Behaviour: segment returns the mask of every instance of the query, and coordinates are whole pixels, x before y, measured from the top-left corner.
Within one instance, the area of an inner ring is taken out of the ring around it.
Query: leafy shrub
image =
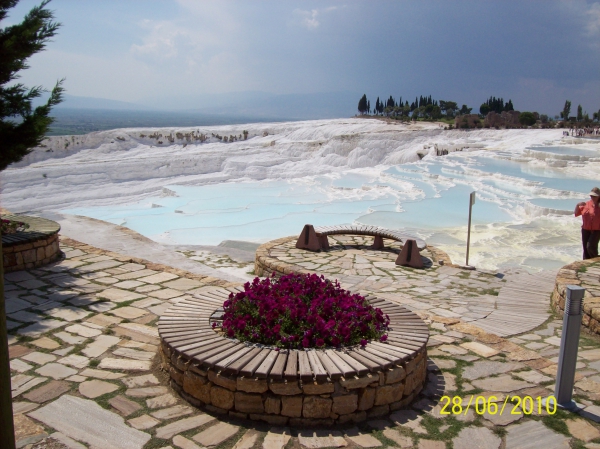
[[[314,348],[347,346],[359,344],[366,345],[368,340],[375,339],[385,341],[390,320],[380,309],[372,307],[365,298],[342,289],[337,281],[333,282],[315,274],[306,275],[290,274],[278,278],[254,279],[251,284],[247,282],[244,286],[244,291],[230,295],[228,300],[224,302],[223,330],[227,336],[243,341],[265,344],[287,349],[300,348]]]
[[[522,112],[519,116],[519,123],[526,126],[531,126],[535,124],[536,120],[533,113],[529,112]]]

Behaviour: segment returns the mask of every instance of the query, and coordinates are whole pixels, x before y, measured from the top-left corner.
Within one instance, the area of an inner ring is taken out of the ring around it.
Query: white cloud
[[[173,22],[167,21],[159,21],[157,22],[146,19],[139,24],[141,28],[150,31],[143,39],[143,44],[132,44],[131,49],[132,53],[142,56],[151,56],[165,58],[172,58],[177,56],[178,52],[178,39],[181,37],[188,38],[186,31],[176,26]]]
[[[319,16],[323,16],[324,13],[329,13],[340,8],[337,6],[333,6],[322,9],[315,9],[307,10],[297,9],[293,10],[293,14],[299,19],[299,24],[304,27],[310,30],[313,30],[319,27],[321,23],[319,20]]]
[[[130,50],[133,55],[149,62],[167,59],[186,63],[190,66],[195,66],[223,51],[227,52],[239,34],[240,27],[227,2],[200,2],[188,0],[177,0],[182,11],[176,18],[169,20],[151,20],[145,19],[138,24],[142,32],[140,39],[141,43],[132,44]]]
[[[586,30],[591,37],[600,36],[600,3],[593,3],[588,10],[586,16],[587,19]]]

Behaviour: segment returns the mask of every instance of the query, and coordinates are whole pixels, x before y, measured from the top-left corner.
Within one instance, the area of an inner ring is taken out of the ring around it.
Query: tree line
[[[572,103],[568,100],[566,100],[562,111],[560,112],[560,118],[565,121],[587,122],[596,121],[600,121],[600,109],[598,112],[594,112],[591,121],[588,113],[583,111],[582,106],[578,104],[576,116],[570,116]],[[559,116],[556,116],[557,120]]]
[[[470,115],[473,109],[464,104],[459,109],[457,101],[435,100],[431,95],[415,97],[414,101],[403,100],[402,95],[397,100],[391,95],[385,101],[377,97],[373,108],[365,93],[358,102],[358,110],[361,115],[371,115],[384,116],[404,120],[412,119],[437,120],[451,120],[459,116]],[[501,98],[491,96],[479,106],[479,118],[484,119],[490,112],[499,113],[515,111],[511,98],[506,102]],[[587,112],[583,112],[581,105],[578,105],[576,116],[570,116],[571,110],[571,101],[567,100],[560,114],[555,116],[555,120],[584,122],[600,121],[600,110],[594,113],[591,121]],[[535,112],[519,112],[519,121],[522,125],[531,126],[540,120],[542,124],[547,124],[553,120],[546,115]]]
[[[470,114],[472,109],[463,104],[461,108],[458,107],[458,103],[453,101],[437,100],[433,99],[431,95],[415,97],[415,100],[410,103],[401,96],[396,101],[391,94],[388,99],[382,101],[377,97],[374,107],[372,108],[369,100],[365,93],[360,99],[358,103],[358,110],[361,115],[369,114],[380,115],[403,119],[411,118],[415,120],[419,118],[428,119],[441,119],[443,118],[452,119],[458,115],[466,114]]]

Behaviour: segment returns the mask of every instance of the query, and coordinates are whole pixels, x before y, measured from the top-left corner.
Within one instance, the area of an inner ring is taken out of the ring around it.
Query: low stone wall
[[[409,360],[390,369],[351,378],[329,379],[321,383],[313,381],[306,382],[301,380],[293,381],[224,376],[212,370],[203,370],[191,360],[179,356],[163,343],[161,352],[163,368],[170,373],[172,387],[186,400],[195,406],[217,414],[226,414],[230,417],[264,421],[272,425],[289,425],[295,427],[329,426],[362,421],[386,415],[411,403],[423,387],[427,372],[426,368],[427,358],[425,346]]]
[[[558,272],[555,284],[555,288],[552,294],[551,301],[553,309],[558,313],[562,315],[564,312],[566,297],[566,285],[576,285],[586,288],[583,304],[583,310],[582,325],[587,328],[593,333],[600,334],[600,258],[595,258],[581,261],[577,261],[563,267]]]
[[[28,223],[31,227],[24,231],[14,234],[2,235],[2,242],[3,264],[4,273],[9,272],[30,269],[46,265],[60,258],[61,254],[59,243],[58,234],[60,227],[56,222],[36,217],[3,214],[1,218]]]
[[[308,270],[298,265],[288,263],[280,260],[270,255],[270,250],[277,246],[290,241],[296,241],[298,236],[290,236],[270,241],[258,247],[255,254],[255,268],[254,272],[256,276],[269,276],[273,273],[280,275],[294,273],[313,273],[314,271]],[[450,257],[443,251],[438,248],[428,245],[426,249],[430,252],[432,261],[441,265],[454,266],[451,261]]]

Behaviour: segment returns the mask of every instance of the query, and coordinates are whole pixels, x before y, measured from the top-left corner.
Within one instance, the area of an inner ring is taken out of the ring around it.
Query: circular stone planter
[[[172,386],[191,404],[215,413],[226,414],[232,417],[264,421],[274,425],[309,426],[328,426],[363,420],[386,415],[391,411],[406,407],[422,389],[426,378],[426,346],[429,336],[428,328],[416,314],[399,305],[371,296],[366,297],[374,307],[381,308],[391,319],[387,342],[370,342],[365,348],[355,347],[340,349],[280,350],[262,345],[245,343],[218,334],[211,328],[211,320],[220,318],[219,310],[230,293],[237,293],[241,288],[224,288],[214,287],[183,300],[166,311],[158,322],[163,368],[169,371]]]
[[[34,268],[46,265],[60,258],[61,254],[59,246],[58,234],[60,230],[60,225],[54,221],[41,218],[22,215],[4,214],[1,218],[16,221],[28,223],[30,227],[26,230],[12,234],[2,235],[3,268],[5,273],[15,271]]]

